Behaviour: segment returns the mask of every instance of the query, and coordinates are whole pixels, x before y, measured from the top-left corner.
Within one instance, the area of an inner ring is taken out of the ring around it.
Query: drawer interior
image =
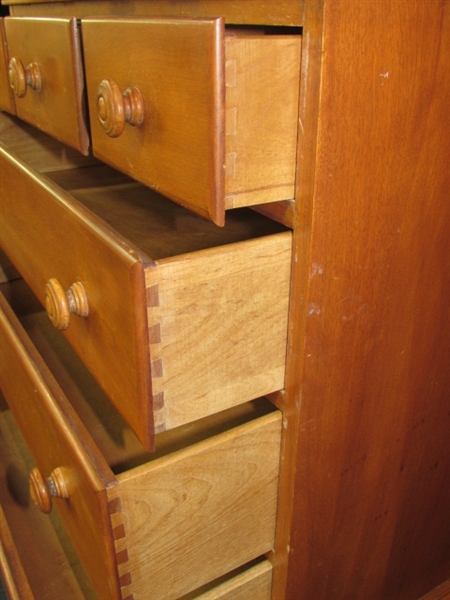
[[[57,511],[44,515],[38,511],[29,498],[28,485],[28,474],[35,464],[14,418],[0,393],[0,492],[2,539],[5,552],[1,560],[2,573],[13,598],[15,593],[25,600],[52,600],[63,597],[69,600],[100,600],[84,570]],[[249,599],[249,594],[261,600],[270,598],[272,571],[271,564],[261,557],[185,596],[179,600]]]
[[[2,156],[5,186],[5,224],[2,241],[9,256],[42,303],[46,302],[47,284],[56,279],[66,291],[76,282],[82,282],[89,307],[87,318],[73,318],[64,334],[104,390],[147,448],[153,448],[155,433],[170,429],[281,389],[284,385],[292,235],[284,226],[246,208],[233,210],[225,227],[220,228],[107,167],[89,162],[75,166],[51,160],[46,168],[44,160],[35,171],[22,158],[30,155],[27,147],[20,132],[16,140],[12,135]],[[31,134],[27,139],[39,150],[41,138],[33,139]],[[120,364],[122,369],[111,369],[112,364]]]
[[[62,334],[51,325],[50,321],[23,280],[18,280],[3,285],[2,291],[14,309],[28,335],[52,372],[70,402],[112,470],[116,475],[167,455],[276,410],[274,406],[265,398],[261,398],[179,427],[161,433],[156,436],[156,450],[150,453],[146,451],[132,430],[116,410]]]
[[[99,166],[64,172],[60,171],[47,173],[49,177],[136,246],[154,260],[158,260],[256,238],[285,231],[284,226],[248,209],[236,209],[228,214],[226,227],[220,228],[174,203],[143,185],[125,178],[120,183],[115,183],[115,172],[105,166]]]

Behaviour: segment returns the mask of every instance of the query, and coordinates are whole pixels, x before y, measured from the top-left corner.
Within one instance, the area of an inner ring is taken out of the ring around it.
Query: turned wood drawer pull
[[[144,117],[144,105],[142,96],[137,87],[128,88],[122,93],[117,84],[112,80],[104,79],[99,85],[97,92],[97,113],[99,121],[104,131],[111,137],[117,137],[121,135],[124,129],[126,123],[138,127],[142,124]]]
[[[67,329],[70,323],[71,314],[87,317],[89,313],[89,309],[88,302],[85,290],[81,282],[74,282],[66,292],[57,279],[53,278],[47,282],[45,289],[45,304],[47,313],[53,325],[61,330]]]
[[[46,514],[50,513],[52,509],[52,498],[60,498],[65,499],[69,497],[67,485],[61,468],[57,468],[53,470],[48,478],[44,478],[38,468],[34,468],[30,473],[29,480],[30,493],[33,501],[40,511]]]
[[[27,87],[39,92],[41,91],[42,84],[42,80],[39,65],[36,63],[31,63],[26,67],[24,67],[20,59],[13,57],[9,63],[9,72],[8,70],[10,86],[13,90],[15,95],[21,98],[25,96],[27,91]]]

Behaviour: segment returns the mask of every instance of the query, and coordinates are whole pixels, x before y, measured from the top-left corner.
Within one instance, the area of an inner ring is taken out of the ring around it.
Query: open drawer
[[[267,35],[263,30],[225,29],[223,19],[154,19],[122,18],[82,18],[82,30],[93,152],[99,158],[221,226],[224,222],[226,209],[294,198],[301,38],[297,33]]]
[[[7,43],[9,84],[14,93],[16,114],[25,121],[50,134],[57,139],[87,155],[89,146],[84,91],[84,81],[79,34],[76,18],[34,18],[6,17],[4,21]]]
[[[155,600],[175,600],[267,553],[273,548],[276,515],[281,426],[281,414],[267,401],[261,399],[160,435],[157,454],[148,454],[116,412],[60,333],[51,326],[44,312],[27,314],[18,319],[2,296],[1,329],[1,371],[2,391],[36,463],[30,474],[30,484],[35,503],[47,514],[56,505],[75,548],[100,598],[151,598]]]
[[[233,212],[226,227],[220,229],[131,180],[113,186],[114,172],[102,167],[72,169],[43,175],[9,151],[0,148],[2,211],[1,245],[7,255],[45,307],[54,325],[61,330],[110,398],[147,448],[153,447],[154,434],[284,388],[292,233],[270,220],[245,209]]]

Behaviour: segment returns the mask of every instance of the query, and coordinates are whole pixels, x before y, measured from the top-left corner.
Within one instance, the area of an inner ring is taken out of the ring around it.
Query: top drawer
[[[5,21],[5,26],[9,59],[9,81],[14,93],[16,113],[19,117],[53,136],[57,139],[79,150],[84,154],[88,153],[89,141],[84,115],[83,103],[84,83],[79,36],[76,19],[15,18],[9,16]]]
[[[256,31],[225,30],[222,19],[193,20],[189,19],[83,19],[82,28],[93,151],[96,156],[192,210],[223,226],[226,209],[294,198],[294,192],[301,37],[297,35],[269,35]]]

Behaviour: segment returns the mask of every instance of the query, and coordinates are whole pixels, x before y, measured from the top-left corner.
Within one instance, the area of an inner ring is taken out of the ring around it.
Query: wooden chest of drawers
[[[0,20],[0,107],[12,116],[0,115],[2,269],[0,444],[0,566],[10,595],[25,600],[381,600],[436,600],[445,596],[450,580],[449,455],[448,247],[450,15],[447,1],[238,0],[3,0],[11,14]]]

